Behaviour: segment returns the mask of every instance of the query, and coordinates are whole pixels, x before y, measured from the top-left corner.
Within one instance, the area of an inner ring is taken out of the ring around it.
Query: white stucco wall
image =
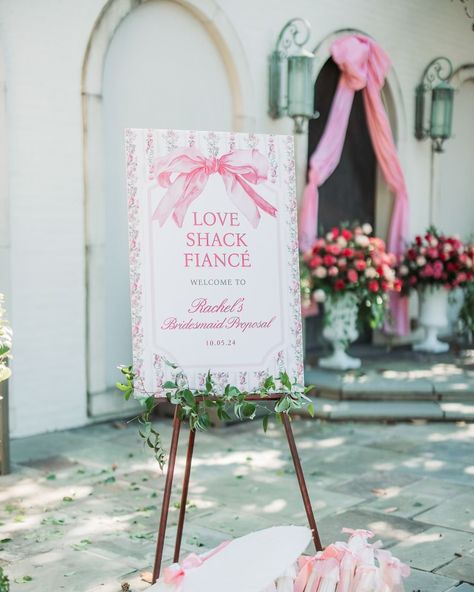
[[[86,374],[86,306],[84,216],[83,127],[81,104],[81,74],[86,47],[95,22],[104,6],[104,0],[41,0],[3,0],[0,4],[0,45],[4,53],[6,92],[6,123],[8,131],[8,190],[10,221],[10,240],[0,237],[0,290],[8,289],[10,296],[10,316],[15,332],[15,354],[11,387],[11,422],[13,435],[17,436],[85,424],[87,419]],[[255,130],[265,132],[289,132],[293,127],[288,120],[273,122],[267,115],[267,56],[282,25],[293,16],[305,17],[313,24],[312,46],[336,30],[347,27],[360,29],[376,38],[391,56],[401,88],[402,126],[399,143],[410,195],[412,231],[421,231],[428,221],[430,170],[430,151],[428,143],[417,142],[413,136],[414,89],[426,64],[437,55],[446,55],[457,65],[473,60],[474,34],[460,4],[442,0],[346,0],[342,3],[329,0],[201,0],[206,12],[218,21],[224,14],[238,37],[253,86]],[[173,52],[171,45],[167,56],[155,56],[156,70],[160,70],[160,57],[169,59]],[[196,109],[206,109],[206,105],[196,105]],[[472,145],[464,148],[472,154]]]

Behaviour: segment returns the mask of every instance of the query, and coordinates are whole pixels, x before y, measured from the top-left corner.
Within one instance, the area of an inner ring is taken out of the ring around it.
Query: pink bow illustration
[[[266,181],[269,167],[267,158],[256,149],[237,149],[223,155],[219,158],[207,158],[195,148],[183,148],[157,159],[154,165],[153,175],[158,185],[168,189],[154,211],[152,218],[162,226],[171,214],[176,224],[181,227],[189,206],[203,191],[211,174],[218,173],[222,178],[227,194],[234,204],[256,229],[261,218],[260,209],[274,217],[278,211],[254,190],[251,185],[257,185]]]

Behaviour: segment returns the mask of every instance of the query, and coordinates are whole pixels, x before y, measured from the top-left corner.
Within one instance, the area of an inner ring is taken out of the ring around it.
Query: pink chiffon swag
[[[368,127],[375,154],[385,180],[395,198],[390,224],[388,243],[388,250],[399,257],[403,252],[408,231],[408,197],[403,172],[397,154],[388,118],[381,99],[380,92],[390,65],[389,57],[378,44],[370,38],[360,35],[349,35],[336,40],[331,47],[332,57],[341,70],[341,74],[324,133],[315,151],[311,157],[308,183],[305,189],[299,222],[300,247],[303,252],[310,248],[316,236],[318,220],[318,187],[322,185],[335,170],[340,161],[355,92],[362,89]],[[408,333],[408,300],[392,293],[390,301],[393,320],[392,330],[401,335]]]
[[[289,565],[275,582],[270,583],[262,592],[404,592],[403,579],[410,574],[410,568],[391,555],[389,551],[381,549],[381,542],[369,543],[368,539],[374,536],[371,531],[344,528],[343,532],[350,534],[348,542],[335,542],[314,556],[301,556],[295,565]],[[191,554],[179,564],[174,564],[165,570],[161,582],[169,585],[172,592],[180,592],[187,572],[200,567],[206,560],[220,552],[229,543],[224,543],[210,552],[201,556]]]

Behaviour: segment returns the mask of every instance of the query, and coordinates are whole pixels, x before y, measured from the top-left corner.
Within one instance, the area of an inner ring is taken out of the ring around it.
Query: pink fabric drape
[[[361,35],[350,35],[336,40],[331,47],[331,55],[342,71],[324,133],[315,151],[311,157],[308,183],[305,189],[299,222],[300,249],[304,251],[311,247],[317,233],[318,209],[318,187],[324,183],[333,172],[339,163],[347,131],[347,127],[355,92],[362,89],[368,127],[375,153],[384,178],[395,197],[391,219],[388,243],[388,250],[397,255],[402,254],[408,231],[408,197],[404,177],[397,154],[389,122],[380,95],[390,63],[388,56],[373,40]],[[406,297],[402,299],[393,293],[391,297],[391,308],[393,320],[393,330],[399,334],[406,334],[408,330],[408,305]]]

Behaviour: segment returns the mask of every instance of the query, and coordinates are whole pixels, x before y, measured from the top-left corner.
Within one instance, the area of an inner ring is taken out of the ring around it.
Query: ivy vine
[[[314,405],[306,393],[314,387],[311,385],[306,387],[290,379],[289,375],[283,371],[276,377],[270,375],[262,383],[261,387],[251,395],[260,397],[256,400],[248,400],[249,393],[227,383],[223,391],[217,387],[210,371],[206,375],[205,386],[201,389],[190,389],[185,376],[174,364],[167,362],[176,372],[175,378],[164,383],[159,398],[152,393],[137,397],[144,407],[144,411],[137,418],[139,435],[153,453],[162,470],[166,462],[166,453],[162,445],[161,435],[153,426],[152,415],[155,408],[164,397],[172,404],[179,406],[179,420],[188,421],[191,430],[205,431],[210,427],[212,414],[222,421],[254,419],[258,409],[264,410],[263,421],[263,430],[267,431],[269,417],[273,412],[280,421],[282,413],[289,413],[305,408],[312,417],[314,416]],[[132,366],[118,366],[123,377],[121,382],[116,383],[117,388],[122,392],[125,399],[129,400],[135,393],[135,383],[137,378]],[[281,395],[271,410],[263,403],[276,392]]]

